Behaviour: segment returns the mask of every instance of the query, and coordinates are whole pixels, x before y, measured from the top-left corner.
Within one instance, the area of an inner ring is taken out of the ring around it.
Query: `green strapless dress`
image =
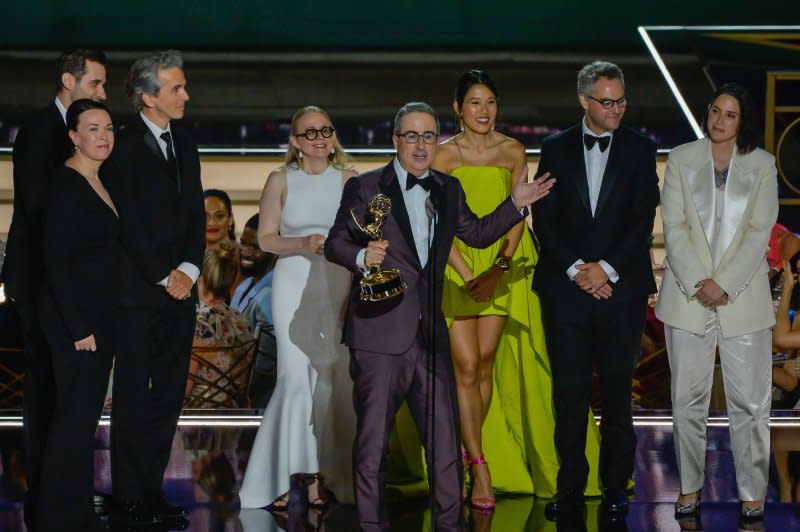
[[[540,302],[537,294],[531,290],[533,274],[538,257],[529,231],[524,230],[511,261],[511,267],[498,285],[493,300],[486,303],[479,303],[470,298],[461,278],[449,265],[446,269],[442,308],[449,323],[457,316],[494,315],[507,316],[505,327],[498,345],[494,367],[494,395],[482,431],[484,455],[489,463],[494,487],[498,492],[534,494],[539,497],[550,497],[555,494],[558,459],[554,442],[554,418],[551,375],[542,323]],[[511,192],[512,174],[507,168],[463,166],[451,172],[461,182],[470,209],[480,217],[490,214]],[[493,265],[499,253],[503,238],[486,249],[471,248],[456,238],[455,244],[474,274],[478,275]],[[586,492],[589,496],[599,494],[597,463],[599,455],[599,432],[590,411],[586,413],[588,432],[586,452],[591,467]]]

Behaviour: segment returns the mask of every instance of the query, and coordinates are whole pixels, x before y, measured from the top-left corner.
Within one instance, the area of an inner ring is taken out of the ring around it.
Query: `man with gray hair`
[[[648,295],[656,290],[647,246],[659,198],[654,143],[620,124],[627,105],[623,73],[613,62],[597,61],[584,66],[578,75],[578,100],[584,112],[579,124],[544,140],[537,174],[550,172],[559,182],[550,195],[534,207],[534,220],[542,251],[534,275],[534,286],[542,302],[543,320],[552,373],[555,414],[555,440],[560,462],[557,484],[558,497],[545,508],[549,518],[561,520],[579,515],[590,468],[585,453],[587,415],[590,407],[593,365],[597,367],[601,390],[602,414],[599,472],[605,513],[617,520],[629,509],[625,492],[632,473],[636,441],[632,423],[631,392],[633,371],[639,354]]]
[[[205,216],[197,146],[180,123],[188,97],[180,52],[170,50],[137,60],[131,67],[127,81],[127,92],[139,114],[118,136],[114,151],[104,165],[102,177],[119,212],[123,252],[120,262],[120,305],[117,319],[111,445],[113,492],[117,504],[111,518],[120,525],[133,526],[183,519],[187,512],[166,502],[162,489],[162,481],[184,396],[194,331],[197,294],[195,287],[205,247]]]
[[[343,341],[350,347],[357,425],[354,453],[354,489],[361,530],[371,532],[390,530],[385,501],[386,452],[395,416],[404,399],[408,404],[426,453],[433,503],[433,519],[437,531],[461,531],[463,518],[461,496],[463,483],[460,452],[458,411],[447,327],[441,309],[442,278],[454,236],[474,247],[487,247],[522,219],[527,206],[548,193],[553,181],[544,176],[533,183],[517,183],[510,197],[489,215],[479,220],[467,206],[463,190],[456,179],[430,168],[438,147],[439,127],[435,112],[427,103],[414,102],[404,105],[395,116],[393,142],[398,156],[386,166],[349,180],[345,186],[336,219],[325,243],[325,257],[355,273],[351,288]],[[406,286],[404,293],[375,302],[360,298],[360,278],[374,266],[398,269]],[[391,210],[382,226],[383,240],[372,239],[354,222],[354,216],[366,224],[375,222],[375,214],[367,207],[379,193],[391,199]]]

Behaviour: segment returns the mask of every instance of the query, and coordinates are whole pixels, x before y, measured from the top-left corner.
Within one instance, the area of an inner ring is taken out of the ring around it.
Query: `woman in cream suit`
[[[773,155],[755,147],[756,129],[751,100],[744,88],[730,82],[717,91],[707,109],[703,127],[707,137],[678,147],[669,154],[662,198],[662,215],[667,255],[666,270],[655,314],[666,324],[666,340],[672,376],[672,394],[675,449],[681,482],[681,494],[675,505],[676,517],[697,516],[704,479],[707,420],[716,346],[720,353],[739,497],[742,502],[740,515],[746,520],[762,519],[769,463],[769,413],[771,386],[771,330],[774,320],[765,255],[771,229],[778,215],[776,167]]]

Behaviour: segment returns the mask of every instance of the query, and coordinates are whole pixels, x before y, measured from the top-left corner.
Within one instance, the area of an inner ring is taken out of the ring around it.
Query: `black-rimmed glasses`
[[[427,131],[421,133],[414,131],[407,131],[403,133],[397,133],[396,136],[404,138],[407,144],[417,144],[420,138],[422,139],[425,144],[435,144],[439,136],[437,132]]]
[[[598,99],[588,95],[588,98],[597,102],[601,104],[604,109],[609,109],[613,108],[615,104],[620,108],[625,108],[627,105],[627,100],[625,96],[618,99]]]
[[[308,128],[305,132],[301,133],[295,133],[294,136],[299,137],[305,137],[308,141],[314,140],[320,135],[324,138],[330,138],[333,134],[335,132],[335,128],[328,126],[324,126],[320,129]]]

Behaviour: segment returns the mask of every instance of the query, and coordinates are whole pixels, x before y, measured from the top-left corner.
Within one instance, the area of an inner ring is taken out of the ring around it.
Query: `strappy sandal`
[[[475,509],[483,511],[494,511],[496,504],[496,499],[492,496],[478,497],[472,496],[470,499],[470,505]],[[486,465],[488,469],[488,463],[485,459],[483,453],[477,457],[469,460],[469,466]],[[474,481],[473,483],[473,490],[474,488]]]
[[[319,509],[326,509],[330,504],[338,502],[333,492],[326,487],[323,475],[319,473],[307,473],[302,475],[308,503],[312,508]],[[316,496],[312,498],[312,490],[310,488],[316,484]]]
[[[682,504],[678,502],[674,502],[674,514],[676,518],[689,517],[693,517],[698,515],[701,504],[701,500],[702,490],[697,490],[695,500],[686,504]]]
[[[307,512],[308,500],[308,495],[305,481],[304,474],[300,473],[290,475],[290,490],[277,498],[266,508],[272,513],[276,515],[300,514]]]

